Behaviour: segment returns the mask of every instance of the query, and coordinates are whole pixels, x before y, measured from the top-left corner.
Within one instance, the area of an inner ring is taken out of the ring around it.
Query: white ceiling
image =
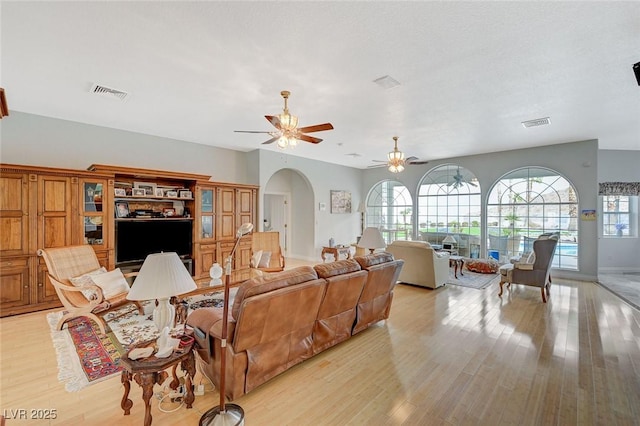
[[[300,126],[331,122],[336,130],[311,134],[325,140],[318,145],[303,143],[290,154],[361,168],[384,159],[393,146],[392,136],[399,135],[399,148],[408,155],[427,160],[598,138],[602,149],[640,149],[640,90],[631,67],[640,60],[640,2],[153,2],[1,2],[1,86],[5,88],[11,110],[245,151],[261,148],[277,150],[276,145],[260,145],[269,135],[234,133],[234,130],[272,130],[264,115],[279,114],[283,107],[280,90],[290,90],[289,110],[300,117]],[[129,92],[124,102],[88,93],[94,83]],[[385,90],[372,81],[387,74],[400,82],[401,86]],[[550,116],[550,126],[524,129],[521,121]]]

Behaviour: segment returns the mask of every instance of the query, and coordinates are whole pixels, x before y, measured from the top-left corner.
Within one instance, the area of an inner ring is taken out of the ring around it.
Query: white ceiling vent
[[[400,84],[401,83],[388,75],[383,76],[372,81],[385,89],[390,89],[399,86]]]
[[[94,94],[109,98],[116,99],[123,102],[128,95],[128,93],[117,89],[111,88],[97,84],[94,84],[91,89],[90,92]]]
[[[539,126],[548,125],[551,123],[549,117],[544,117],[546,118],[542,118],[525,121],[522,122],[523,127],[527,128]]]

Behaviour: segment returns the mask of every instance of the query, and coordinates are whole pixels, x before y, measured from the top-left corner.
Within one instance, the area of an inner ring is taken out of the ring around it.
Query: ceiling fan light
[[[298,117],[290,114],[288,112],[284,112],[286,113],[279,114],[280,125],[283,130],[288,131],[292,131],[296,129],[297,127],[298,121]]]
[[[389,162],[404,162],[405,156],[403,152],[401,151],[396,150],[389,152],[388,157]]]
[[[291,148],[295,148],[298,144],[299,140],[294,137],[288,137],[288,143]]]
[[[278,139],[277,144],[278,148],[282,149],[286,149],[288,145],[288,142],[286,137],[284,136],[282,136]]]

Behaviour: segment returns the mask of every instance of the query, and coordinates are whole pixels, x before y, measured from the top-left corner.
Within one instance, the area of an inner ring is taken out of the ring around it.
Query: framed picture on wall
[[[351,213],[352,210],[351,205],[351,192],[343,190],[330,190],[331,200],[331,213]]]

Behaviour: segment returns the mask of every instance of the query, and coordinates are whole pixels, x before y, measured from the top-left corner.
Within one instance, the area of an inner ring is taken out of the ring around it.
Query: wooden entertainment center
[[[86,170],[63,169],[5,164],[0,164],[0,317],[61,306],[54,289],[48,280],[45,263],[35,254],[39,248],[84,244],[92,245],[102,265],[110,270],[119,266],[124,272],[140,269],[144,251],[159,248],[177,251],[199,284],[210,282],[209,269],[216,261],[222,266],[233,246],[237,227],[247,222],[257,225],[257,186],[215,182],[205,175],[93,164]],[[250,278],[251,236],[247,235],[240,242],[234,259],[232,282],[238,282]],[[138,245],[135,239],[122,240],[135,231],[145,238]],[[165,232],[172,238],[156,238]]]

